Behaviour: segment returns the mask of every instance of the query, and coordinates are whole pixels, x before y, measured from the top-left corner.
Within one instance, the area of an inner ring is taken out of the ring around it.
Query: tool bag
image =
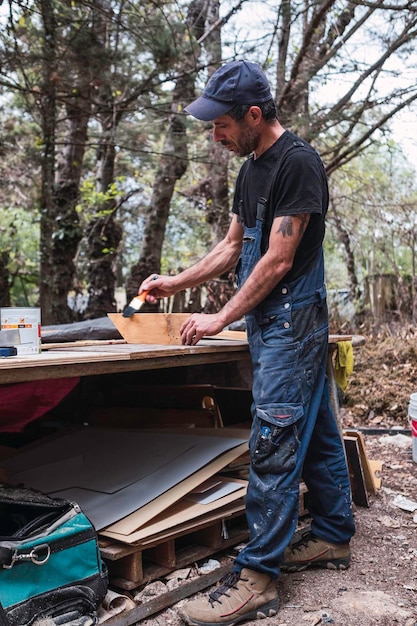
[[[108,583],[107,569],[100,556],[96,530],[77,504],[61,499],[55,499],[35,490],[0,484],[0,626],[29,626],[43,619],[53,623],[95,624],[97,620],[97,610],[106,595]]]

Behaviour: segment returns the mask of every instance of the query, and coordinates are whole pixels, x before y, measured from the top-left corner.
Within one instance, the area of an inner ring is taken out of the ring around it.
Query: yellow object
[[[336,382],[344,392],[346,389],[348,376],[353,372],[354,364],[352,341],[342,341],[337,343],[337,349],[334,367],[334,374]]]

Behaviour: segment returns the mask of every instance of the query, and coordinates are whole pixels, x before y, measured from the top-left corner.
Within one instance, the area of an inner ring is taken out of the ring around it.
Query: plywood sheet
[[[173,344],[177,345],[181,344],[180,329],[185,320],[191,316],[187,313],[137,313],[127,318],[121,314],[113,313],[109,313],[108,316],[127,343],[134,344]]]
[[[222,478],[222,488],[228,483],[233,484],[237,487],[228,494],[205,503],[188,501],[186,497],[175,503],[149,522],[134,532],[128,535],[121,534],[104,529],[100,534],[107,537],[131,544],[159,534],[164,532],[168,529],[175,529],[175,527],[212,512],[221,509],[226,505],[241,499],[246,495],[247,485],[247,481],[235,479],[234,480]]]

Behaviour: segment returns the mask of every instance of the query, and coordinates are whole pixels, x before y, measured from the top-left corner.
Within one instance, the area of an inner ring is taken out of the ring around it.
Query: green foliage
[[[203,211],[189,200],[177,198],[172,202],[165,238],[161,262],[161,271],[164,273],[177,272],[181,269],[189,266],[201,258],[207,251],[211,243],[211,237],[210,228],[205,219]]]
[[[98,191],[96,187],[96,182],[94,178],[90,177],[81,182],[80,193],[80,201],[77,206],[76,210],[84,220],[89,220],[95,217],[100,218],[105,217],[113,213],[116,202],[121,193],[120,187],[123,183],[123,177],[120,177],[108,186],[106,192]]]
[[[330,258],[344,259],[344,251],[336,224],[336,217],[341,220],[343,228],[347,231],[356,258],[356,270],[359,280],[370,274],[415,274],[417,247],[417,183],[415,170],[406,159],[399,146],[390,141],[384,144],[374,144],[358,158],[341,168],[331,178],[331,193],[333,206],[329,212],[327,243],[327,250]]]
[[[10,285],[11,301],[14,306],[36,306],[38,302],[39,266],[39,223],[33,220],[33,215],[22,208],[16,208],[0,207],[0,249],[8,254],[9,260]]]
[[[345,289],[349,288],[349,278],[346,267],[346,262],[341,249],[333,233],[328,232],[324,244],[324,250],[326,274],[325,278],[327,287],[330,289]]]

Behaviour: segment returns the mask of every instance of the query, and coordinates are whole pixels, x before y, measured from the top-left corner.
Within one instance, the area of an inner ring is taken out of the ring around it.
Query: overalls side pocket
[[[287,404],[283,403],[269,405],[256,408],[250,441],[251,461],[253,469],[260,474],[278,474],[290,471],[295,468],[299,444],[297,422],[303,415],[303,404]]]

